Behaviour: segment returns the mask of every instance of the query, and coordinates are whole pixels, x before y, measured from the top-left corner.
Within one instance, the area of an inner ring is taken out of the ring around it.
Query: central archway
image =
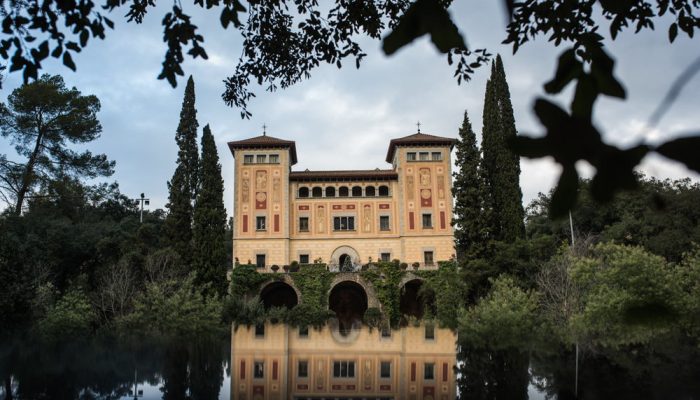
[[[329,309],[335,313],[338,321],[338,327],[341,334],[345,335],[350,332],[353,326],[362,320],[368,307],[368,297],[363,287],[358,283],[351,281],[343,281],[334,286],[329,295]]]
[[[349,246],[340,246],[333,251],[330,257],[329,265],[331,270],[347,272],[355,271],[360,266],[360,257],[357,251],[353,248]]]

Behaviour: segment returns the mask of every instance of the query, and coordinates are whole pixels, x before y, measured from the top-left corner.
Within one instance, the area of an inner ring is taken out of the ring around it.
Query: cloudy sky
[[[425,37],[389,58],[381,54],[379,41],[362,41],[367,56],[358,71],[350,62],[340,70],[328,65],[315,70],[311,79],[286,90],[270,93],[255,87],[257,96],[248,106],[254,117],[242,121],[238,110],[227,107],[222,101],[223,81],[233,70],[241,51],[239,34],[232,29],[224,32],[218,21],[218,13],[208,13],[189,3],[184,5],[202,31],[209,60],[188,60],[183,68],[194,77],[199,125],[210,124],[217,142],[225,186],[225,205],[231,213],[233,161],[226,142],[260,135],[265,123],[268,135],[296,141],[299,162],[294,170],[389,168],[384,159],[390,139],[416,133],[416,121],[421,121],[421,132],[455,138],[466,109],[478,136],[481,129],[483,98],[488,69],[478,70],[472,81],[458,85],[452,77],[453,70]],[[174,171],[177,150],[174,139],[181,106],[185,78],[175,90],[157,77],[165,50],[160,21],[168,5],[162,4],[148,15],[143,25],[123,23],[124,8],[111,16],[118,24],[104,41],[94,41],[74,59],[78,67],[76,74],[54,62],[45,63],[45,72],[62,74],[67,84],[101,99],[102,137],[88,147],[95,152],[103,152],[117,162],[116,174],[108,180],[117,180],[125,194],[136,197],[143,192],[152,200],[150,209],[163,207],[167,200],[167,183]],[[660,21],[657,32],[625,33],[614,42],[608,42],[611,53],[617,57],[617,75],[627,88],[628,100],[599,99],[596,108],[596,122],[610,142],[625,146],[647,140],[653,143],[692,132],[700,128],[700,116],[697,99],[700,92],[700,77],[696,77],[684,89],[677,102],[654,130],[645,125],[675,78],[699,55],[697,43],[680,34],[673,46],[667,43],[667,21]],[[524,47],[513,57],[510,47],[499,44],[505,36],[506,19],[499,0],[455,1],[450,11],[471,48],[486,48],[503,56],[519,133],[536,134],[542,130],[531,110],[534,99],[543,95],[542,84],[553,76],[556,59],[561,50],[541,39]],[[525,204],[554,185],[559,169],[549,160],[523,160],[521,182]],[[680,165],[657,157],[647,157],[640,168],[648,174],[662,178],[699,177]],[[9,74],[3,84],[2,99],[21,83],[20,74]],[[8,142],[0,138],[0,154],[15,154]],[[555,99],[563,105],[569,104],[570,91]],[[579,170],[589,170],[585,164]]]

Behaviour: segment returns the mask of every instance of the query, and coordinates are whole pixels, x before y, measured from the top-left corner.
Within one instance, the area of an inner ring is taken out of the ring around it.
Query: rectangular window
[[[266,159],[266,155],[260,154],[258,154],[256,158],[256,162],[259,163],[265,163]]]
[[[257,254],[256,257],[256,264],[257,268],[263,268],[266,266],[266,262],[265,258],[266,258],[264,254]]]
[[[308,326],[304,326],[299,328],[299,336],[304,338],[308,337],[309,333],[309,331]]]
[[[270,156],[269,154],[269,158],[268,160],[270,164],[274,164],[279,163],[279,155],[275,154],[271,154]]]
[[[435,338],[435,330],[434,325],[430,324],[426,325],[425,326],[425,339],[428,340],[434,340]]]
[[[308,376],[308,362],[306,361],[298,361],[298,372],[297,376],[300,378],[307,378]]]
[[[260,379],[264,378],[264,362],[262,361],[255,361],[254,364],[254,369],[253,374],[254,378]]]
[[[390,338],[391,336],[391,329],[389,325],[387,324],[386,324],[382,326],[381,331],[381,337],[384,338]]]
[[[300,264],[309,264],[309,255],[307,254],[300,254],[299,259]]]
[[[415,161],[416,159],[416,153],[414,152],[408,152],[407,155],[407,160],[410,161]]]
[[[429,159],[429,153],[427,152],[420,152],[419,155],[419,160],[422,161],[428,161]]]
[[[382,361],[380,364],[380,378],[390,378],[391,376],[391,362],[389,361]]]
[[[254,156],[252,155],[244,155],[244,159],[243,160],[244,164],[252,164],[254,160]]]
[[[384,262],[389,262],[390,260],[391,254],[386,252],[382,252],[384,253],[380,253],[380,260]]]
[[[390,216],[380,216],[380,230],[383,231],[388,231],[390,230],[389,217]]]
[[[265,328],[264,324],[256,324],[255,327],[255,336],[258,337],[264,337],[265,333]]]
[[[333,371],[333,377],[338,378],[355,378],[355,361],[335,361]]]
[[[307,217],[300,217],[299,220],[299,231],[302,232],[308,232],[309,230],[309,218]]]
[[[442,153],[440,152],[433,152],[431,153],[432,161],[441,161],[442,159]]]
[[[432,214],[422,214],[422,225],[424,229],[427,228],[432,228]]]
[[[434,364],[432,363],[425,363],[424,366],[424,379],[427,380],[433,380],[434,378]]]
[[[264,216],[257,216],[256,219],[256,230],[261,231],[267,230],[266,229],[266,217]]]
[[[354,217],[350,216],[348,217],[334,217],[334,230],[338,231],[341,230],[354,230]]]
[[[430,266],[434,265],[433,254],[433,252],[431,251],[424,251],[424,264],[428,266]]]

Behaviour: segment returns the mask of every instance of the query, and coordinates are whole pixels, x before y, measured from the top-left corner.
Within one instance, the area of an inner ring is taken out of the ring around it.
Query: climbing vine
[[[457,329],[459,310],[463,303],[466,291],[457,266],[455,262],[440,262],[438,270],[422,271],[413,272],[424,280],[421,291],[431,291],[434,295],[436,313],[435,317],[440,325],[440,326],[452,329]]]
[[[260,323],[266,321],[277,323],[286,323],[293,326],[322,327],[333,314],[328,308],[328,295],[334,274],[328,271],[325,264],[316,264],[306,265],[296,271],[285,274],[275,273],[259,273],[254,265],[243,264],[233,269],[231,288],[232,299],[239,299],[231,305],[231,314],[235,322],[242,324]],[[453,329],[457,328],[457,317],[464,298],[465,291],[456,264],[452,262],[441,262],[438,270],[410,272],[424,281],[421,287],[421,295],[434,301],[434,312],[431,307],[427,307],[423,320],[436,320],[440,326]],[[365,324],[375,327],[388,322],[392,328],[398,328],[403,316],[400,309],[401,291],[400,283],[407,273],[398,262],[379,262],[365,267],[360,273],[361,277],[373,287],[381,309],[368,309],[365,315]],[[285,276],[290,277],[301,296],[300,303],[291,309],[275,308],[265,311],[261,304],[249,304],[252,302],[260,303],[260,299],[256,296],[247,302],[242,300],[256,294],[261,284],[271,280],[283,280]]]
[[[399,285],[405,273],[400,268],[400,264],[396,262],[378,262],[373,267],[365,270],[360,273],[362,278],[371,283],[375,290],[375,293],[381,305],[384,317],[387,319],[392,327],[397,327],[401,319],[400,304],[400,300],[401,294]]]

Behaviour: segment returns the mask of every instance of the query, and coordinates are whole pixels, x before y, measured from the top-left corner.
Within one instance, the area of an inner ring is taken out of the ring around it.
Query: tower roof
[[[457,139],[444,137],[421,133],[417,133],[407,136],[391,140],[389,146],[386,158],[387,162],[391,163],[393,159],[396,147],[401,146],[447,146],[451,148],[457,143]]]
[[[229,149],[235,158],[235,150],[240,149],[253,149],[276,148],[290,148],[291,164],[293,165],[297,163],[297,158],[295,142],[287,140],[281,139],[266,135],[261,135],[259,136],[241,140],[228,142]]]

